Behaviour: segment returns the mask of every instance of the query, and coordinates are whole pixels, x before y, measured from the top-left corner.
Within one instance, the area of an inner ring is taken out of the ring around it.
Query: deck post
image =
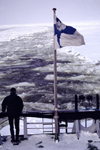
[[[78,109],[78,99],[76,94],[75,96],[75,111],[79,110]]]
[[[79,139],[80,126],[80,121],[79,120],[75,120],[75,124],[76,130],[77,139]]]
[[[0,145],[4,144],[2,143],[1,134],[0,135]]]
[[[66,134],[67,132],[68,122],[66,120],[65,125],[66,123]]]
[[[27,139],[27,117],[24,117],[24,139]]]
[[[96,120],[96,125],[98,137],[100,138],[100,121],[98,120]]]
[[[99,110],[99,96],[100,95],[96,94],[96,100],[97,108],[95,109]]]

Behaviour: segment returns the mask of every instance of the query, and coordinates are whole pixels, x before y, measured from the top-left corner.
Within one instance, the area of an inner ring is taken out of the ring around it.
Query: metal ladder
[[[54,121],[55,120],[51,119],[42,118],[43,126],[43,133],[53,133],[54,131],[53,132],[54,128]],[[48,121],[47,122],[47,120],[48,120]]]

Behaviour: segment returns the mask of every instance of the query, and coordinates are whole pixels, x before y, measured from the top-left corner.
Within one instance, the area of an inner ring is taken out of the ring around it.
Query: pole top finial
[[[57,9],[55,8],[53,8],[54,13],[55,13]]]

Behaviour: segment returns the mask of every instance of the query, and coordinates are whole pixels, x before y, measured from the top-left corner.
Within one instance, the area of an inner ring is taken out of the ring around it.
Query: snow
[[[99,49],[100,33],[100,22],[96,21],[93,25],[92,23],[89,24],[87,23],[80,25],[75,24],[75,26],[79,32],[83,35],[85,39],[86,45],[79,47],[69,47],[71,48],[65,47],[57,51],[58,55],[58,60],[64,60],[68,60],[69,56],[75,56],[76,60],[66,66],[63,65],[65,64],[58,63],[57,66],[58,71],[71,73],[69,72],[75,71],[73,72],[83,73],[83,75],[76,76],[72,76],[66,79],[80,80],[93,81],[94,81],[94,74],[98,73],[98,76],[95,76],[95,81],[98,82],[99,80],[99,72],[100,68],[99,66],[95,66],[95,71],[93,66],[98,59],[100,61]],[[0,131],[1,135],[8,135],[7,137],[7,141],[2,143],[4,144],[0,146],[0,150],[35,150],[41,148],[44,150],[49,150],[53,149],[62,150],[60,149],[67,150],[89,150],[88,145],[89,145],[88,140],[94,141],[90,144],[98,147],[98,150],[100,149],[100,140],[97,134],[95,133],[90,133],[85,131],[80,133],[80,137],[78,141],[76,134],[60,134],[59,138],[59,142],[55,142],[54,140],[55,136],[53,135],[45,134],[44,135],[40,129],[36,129],[34,132],[30,130],[31,135],[28,138],[28,140],[21,141],[21,143],[17,146],[13,146],[13,145],[10,141],[10,137],[9,126],[6,126]],[[2,67],[5,65],[5,61],[13,60],[11,62],[16,59],[19,62],[15,62],[18,68],[19,66],[17,65],[24,65],[27,67],[26,62],[22,61],[18,59],[19,57],[20,56],[15,53],[19,50],[23,53],[21,45],[19,45],[18,40],[22,39],[22,42],[26,42],[28,46],[26,48],[24,52],[26,55],[33,52],[33,47],[35,50],[35,46],[40,50],[43,47],[49,48],[52,44],[53,42],[51,38],[52,37],[48,35],[48,39],[43,39],[44,41],[42,45],[41,43],[41,39],[39,39],[39,43],[35,45],[31,47],[32,44],[27,42],[27,37],[31,39],[32,35],[36,41],[37,40],[33,34],[38,32],[51,31],[48,26],[45,25],[41,26],[42,25],[37,26],[31,25],[33,26],[0,26],[0,44],[4,43],[5,41],[4,50],[2,46],[1,53],[5,52],[3,57],[2,55],[1,58],[0,63]],[[49,105],[45,103],[45,105],[42,103],[30,103],[30,104],[26,102],[29,107],[35,108],[43,110],[47,110],[51,108],[54,109],[54,106],[49,104]],[[18,90],[22,90],[23,86],[28,87],[32,86],[32,90],[35,85],[34,83],[24,82],[23,83],[22,81],[15,84],[10,84],[9,88],[13,86],[18,87]],[[91,84],[84,83],[80,88],[86,89],[96,89],[92,92],[97,93],[99,93],[100,89],[99,90],[99,85],[95,85]],[[44,72],[48,71],[52,73],[53,71],[53,66],[54,65],[50,64],[47,66],[43,67],[37,67],[30,70],[32,70]],[[40,58],[40,57],[44,59],[46,54],[46,57],[50,55],[51,53],[49,55],[44,51],[42,49],[42,52],[35,56],[30,59],[36,58]],[[53,76],[54,75],[50,74],[45,77],[45,80],[53,80]],[[76,87],[73,89],[77,89],[80,87],[74,84],[72,84],[68,86],[72,89],[74,85]],[[23,134],[23,124],[21,120],[20,129],[21,129],[20,134]],[[37,123],[36,125],[37,120],[34,120],[34,127],[38,127]],[[26,94],[24,92],[19,96],[24,97],[25,97]],[[11,42],[12,40],[12,47],[8,44],[7,46],[7,42]],[[71,103],[68,103],[68,108],[72,108]],[[1,71],[0,76],[4,76],[5,74]],[[10,63],[6,63],[7,67],[12,65]],[[91,74],[89,73],[93,74],[93,76],[86,76],[86,74]],[[84,61],[86,62],[77,60],[77,58],[80,58],[80,60],[86,60]],[[80,67],[80,62],[84,66]],[[62,78],[59,77],[58,79],[65,79],[64,77]],[[16,39],[16,42],[14,43],[13,39]],[[5,54],[5,53],[10,51],[10,53]],[[51,57],[47,57],[50,59],[51,61]],[[92,62],[92,65],[90,65],[90,62]],[[59,83],[60,86],[63,83]],[[21,56],[24,58],[23,54]],[[26,38],[26,41],[23,39]],[[94,63],[91,61],[95,61]],[[2,95],[1,93],[1,97],[2,99]],[[8,89],[8,86],[4,86],[7,87]],[[9,50],[11,49],[12,51]]]
[[[0,42],[1,50],[0,48],[1,56],[0,61],[1,71],[0,75],[1,81],[0,100],[2,100],[7,92],[11,87],[15,86],[17,90],[19,95],[25,100],[30,98],[32,99],[34,94],[35,100],[33,101],[44,102],[42,101],[48,102],[49,100],[53,100],[54,96],[53,95],[53,83],[54,77],[53,72],[54,74],[53,55],[53,25],[32,25],[28,26],[24,26],[0,26]],[[68,24],[76,28],[84,37],[86,45],[78,47],[65,47],[61,49],[57,50],[57,71],[58,89],[61,85],[61,91],[64,89],[64,92],[66,89],[66,93],[62,92],[58,91],[59,101],[61,98],[65,101],[66,100],[73,99],[72,93],[74,93],[74,89],[76,89],[76,93],[81,94],[79,93],[89,94],[94,93],[99,93],[100,89],[100,83],[99,85],[100,77],[100,62],[96,60],[100,60],[98,53],[99,53],[100,29],[100,22],[96,22],[90,23],[85,22],[85,23]],[[68,96],[65,96],[67,92]],[[73,91],[71,93],[68,91]],[[68,81],[70,81],[69,83],[68,85]],[[45,84],[46,82],[46,86],[44,86]]]
[[[89,150],[88,146],[94,146],[98,148],[94,150],[99,150],[100,148],[100,140],[97,134],[98,133],[90,133],[86,131],[81,131],[80,133],[80,137],[78,140],[76,134],[66,134],[62,132],[61,133],[59,137],[59,141],[55,141],[55,137],[54,133],[52,134],[43,134],[42,130],[37,128],[41,128],[39,127],[42,125],[38,124],[42,119],[38,118],[34,118],[33,123],[30,127],[28,126],[28,128],[30,128],[32,127],[37,129],[32,130],[32,129],[29,130],[28,133],[28,138],[24,140],[21,141],[21,143],[18,143],[20,144],[15,146],[9,141],[11,141],[9,129],[9,125],[8,125],[3,128],[2,128],[0,132],[2,136],[4,135],[8,135],[7,137],[7,141],[0,145],[0,150],[29,150],[27,149],[31,150],[36,149],[34,150],[41,148],[44,150],[53,150],[51,149],[59,150],[63,149],[64,150]],[[20,135],[23,135],[23,122],[21,119],[20,124]],[[31,122],[33,118],[32,117],[28,117],[28,122]],[[70,128],[71,127],[73,126],[72,123],[69,123]],[[91,121],[89,121],[88,124],[88,126],[91,125]],[[47,122],[50,122],[50,119],[46,119]],[[83,125],[83,122],[82,123]]]
[[[88,150],[87,148],[89,144],[93,145],[99,148],[100,148],[100,141],[96,133],[94,134],[86,132],[81,132],[81,135],[79,141],[77,138],[75,134],[61,134],[59,138],[59,142],[55,142],[54,137],[55,139],[54,135],[44,135],[46,134],[40,135],[33,135],[28,137],[28,140],[21,141],[21,143],[17,146],[13,146],[13,145],[10,141],[10,137],[8,137],[7,142],[3,143],[3,145],[1,145],[0,150],[29,150],[27,149],[31,150],[35,149],[34,150],[41,148],[44,150],[54,150],[52,149],[58,150],[62,150],[60,149],[67,150],[65,149],[70,150]],[[93,142],[92,143],[88,143],[89,140],[93,140]]]
[[[38,31],[41,32],[48,30],[48,26],[46,25],[38,24],[40,25],[36,25],[32,24],[34,25],[10,25],[0,26],[0,31],[1,31],[3,32],[0,32],[1,34],[0,38],[0,42],[9,41],[13,39],[17,38],[21,36],[25,36],[23,35],[27,36],[25,35],[29,36],[30,34],[38,32]],[[13,33],[12,31],[13,28]]]
[[[28,86],[35,86],[35,84],[26,82],[20,82],[22,83],[12,84],[14,85],[9,85],[9,87],[15,87]]]

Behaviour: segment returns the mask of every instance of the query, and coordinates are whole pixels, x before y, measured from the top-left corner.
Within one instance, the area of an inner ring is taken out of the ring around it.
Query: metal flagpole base
[[[55,133],[55,139],[56,143],[59,142],[59,134],[57,133]]]

